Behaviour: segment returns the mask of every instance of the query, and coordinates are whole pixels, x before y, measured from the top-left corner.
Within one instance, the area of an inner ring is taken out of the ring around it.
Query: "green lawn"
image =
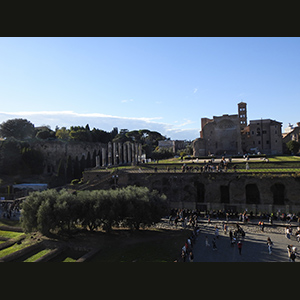
[[[23,240],[21,244],[19,244],[15,243],[15,244],[7,248],[0,250],[0,258],[1,258],[9,254],[13,253],[22,249],[33,244],[33,242],[25,239],[26,240]]]
[[[42,250],[30,257],[23,261],[26,262],[33,262],[39,258],[43,256],[51,251],[51,249],[44,249]]]
[[[7,231],[0,230],[0,236],[4,238],[10,239],[12,238],[16,238],[24,234],[24,233],[21,232]]]
[[[274,162],[291,161],[300,162],[300,156],[272,156],[274,157],[270,157],[269,160],[270,162]]]

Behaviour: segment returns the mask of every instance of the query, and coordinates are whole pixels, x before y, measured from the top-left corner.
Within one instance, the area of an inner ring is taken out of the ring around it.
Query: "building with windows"
[[[194,156],[219,155],[233,155],[247,153],[263,153],[269,155],[275,155],[282,154],[282,133],[281,131],[282,123],[274,120],[269,119],[251,120],[249,124],[247,124],[247,104],[241,101],[238,105],[238,114],[231,115],[225,114],[222,116],[214,116],[213,119],[206,118],[201,118],[201,125],[200,138],[193,141]]]
[[[243,139],[244,145],[244,149],[248,152],[258,152],[263,153],[269,155],[275,155],[282,154],[282,130],[281,132],[282,123],[274,120],[268,119],[259,119],[257,120],[251,120],[249,126],[249,130],[245,130],[242,134],[246,135]]]

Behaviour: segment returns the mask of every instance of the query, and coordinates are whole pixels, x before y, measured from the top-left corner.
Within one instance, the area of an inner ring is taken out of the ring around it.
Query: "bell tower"
[[[247,103],[241,102],[239,103],[238,104],[238,113],[240,126],[241,130],[248,125],[247,124]]]

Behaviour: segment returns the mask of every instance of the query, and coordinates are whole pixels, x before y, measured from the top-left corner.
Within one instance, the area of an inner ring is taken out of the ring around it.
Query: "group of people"
[[[195,210],[177,209],[172,209],[172,210],[169,216],[169,224],[172,224],[173,221],[176,228],[177,228],[179,222],[181,222],[183,228],[187,228],[188,227],[193,228],[197,227],[197,223],[199,214],[199,211]]]
[[[185,242],[185,243],[182,248],[181,251],[180,261],[183,262],[193,262],[194,260],[194,258],[193,247],[196,241],[196,239],[200,232],[200,228],[198,227],[194,227],[194,228],[191,235]]]
[[[297,252],[297,248],[296,247],[292,245],[288,245],[287,248],[289,261],[291,262],[295,262]]]
[[[11,202],[0,201],[0,217],[3,218],[12,219],[10,218],[15,218],[20,211],[20,203],[19,201]]]

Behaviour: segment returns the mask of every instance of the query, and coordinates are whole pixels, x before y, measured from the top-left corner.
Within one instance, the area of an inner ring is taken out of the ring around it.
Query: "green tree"
[[[292,154],[294,154],[298,153],[298,152],[300,148],[300,143],[296,141],[292,140],[286,143],[287,147]]]
[[[93,142],[108,143],[110,140],[111,142],[111,134],[105,131],[98,129],[93,128],[93,130],[91,132],[92,140]]]
[[[70,130],[66,129],[66,127],[62,127],[61,129],[56,128],[56,132],[55,136],[59,139],[68,141],[70,138]]]
[[[70,193],[66,190],[62,189],[59,193],[58,197],[57,197],[53,208],[55,213],[56,220],[55,224],[60,227],[61,230],[70,232],[76,221],[79,215],[78,214],[78,210],[77,206],[78,206],[77,200],[75,195]]]
[[[57,225],[57,221],[53,207],[55,203],[59,193],[55,190],[47,190],[42,192],[35,192],[31,193],[21,205],[21,225],[25,232],[30,232],[34,230],[38,230],[45,235],[49,235],[51,230],[55,229]]]
[[[78,156],[75,157],[73,172],[74,172],[73,174],[73,178],[78,179],[80,179],[82,177],[82,173],[80,169],[80,165],[79,163]]]
[[[74,178],[73,175],[74,177],[73,166],[73,162],[71,156],[69,155],[67,159],[66,168],[66,181],[68,182],[72,182],[70,181]]]
[[[57,174],[57,185],[62,185],[66,184],[66,171],[65,162],[63,158],[61,158],[59,162]]]
[[[6,121],[1,124],[0,125],[0,135],[5,138],[9,138],[12,137],[16,139],[22,140],[30,138],[32,138],[34,133],[34,126],[31,122],[26,119],[11,119],[7,121]]]
[[[22,202],[21,207],[21,215],[20,220],[22,228],[23,228],[24,232],[32,232],[32,231],[37,229],[37,224],[38,226],[37,219],[37,212],[43,200],[43,194],[40,192],[32,192],[34,193],[30,193],[28,197]]]
[[[95,192],[96,191],[83,191],[78,194],[78,198],[81,204],[81,211],[79,217],[81,221],[81,225],[87,228],[91,231],[95,230],[100,224],[99,217],[100,214],[99,209],[99,202],[100,200]]]

